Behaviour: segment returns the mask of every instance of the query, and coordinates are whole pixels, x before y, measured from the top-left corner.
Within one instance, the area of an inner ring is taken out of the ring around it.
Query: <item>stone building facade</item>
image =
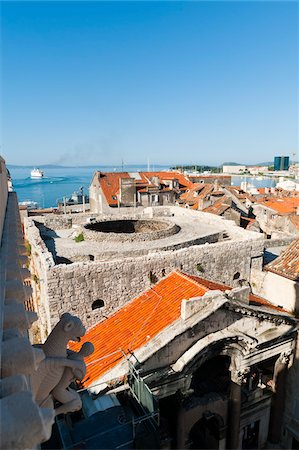
[[[87,254],[76,255],[75,262],[68,264],[57,264],[40,235],[39,230],[32,219],[27,219],[25,223],[26,236],[30,243],[32,251],[31,259],[32,269],[36,274],[39,292],[38,307],[42,333],[48,333],[60,314],[69,310],[78,315],[89,327],[110,314],[175,269],[182,270],[195,275],[200,274],[211,280],[216,280],[231,286],[236,286],[250,281],[252,269],[262,269],[263,237],[257,233],[244,231],[231,222],[209,214],[187,210],[177,207],[168,209],[162,208],[159,213],[154,207],[151,215],[168,214],[180,224],[179,217],[184,218],[184,226],[191,223],[196,237],[189,236],[189,227],[184,236],[185,241],[174,245],[174,239],[179,239],[180,233],[166,238],[167,246],[161,245],[166,241],[158,239],[150,242],[145,242],[142,248],[142,242],[135,242],[135,250],[125,251],[125,241],[113,243],[113,250],[109,251],[109,241],[105,241],[99,254],[95,253],[98,243],[87,240],[80,244],[68,242],[68,252],[72,249],[86,248]],[[203,223],[207,232],[205,236],[196,234]],[[56,251],[60,241],[58,237],[55,241]],[[69,252],[66,256],[73,260]],[[95,307],[101,303],[101,308]],[[130,241],[127,247],[131,248]],[[91,261],[88,256],[93,256]]]
[[[297,448],[298,442],[298,383],[298,321],[285,311],[260,298],[250,294],[248,287],[229,289],[225,286],[181,272],[173,272],[150,289],[139,296],[104,321],[91,328],[84,339],[88,339],[96,343],[95,354],[89,359],[87,376],[83,383],[92,392],[99,394],[123,378],[138,380],[140,391],[144,382],[152,394],[159,420],[160,448],[194,449],[222,449]],[[113,340],[107,338],[111,332]]]
[[[299,317],[299,240],[298,238],[291,242],[288,246],[278,257],[265,266],[263,271],[254,271],[252,275],[252,286],[255,293],[269,299],[273,304],[282,306],[297,317]]]
[[[265,234],[274,238],[282,237],[288,234],[288,235],[299,236],[298,219],[298,213],[299,197],[283,197],[281,198],[274,198],[271,202],[271,198],[268,202],[260,203],[255,203],[253,206],[253,212],[262,230]]]
[[[174,204],[180,193],[184,191],[187,187],[192,184],[188,177],[179,172],[134,172],[130,173],[126,172],[101,172],[97,171],[93,176],[89,190],[90,195],[90,207],[92,212],[101,213],[107,213],[109,209],[122,206],[122,207],[143,206],[143,207]]]

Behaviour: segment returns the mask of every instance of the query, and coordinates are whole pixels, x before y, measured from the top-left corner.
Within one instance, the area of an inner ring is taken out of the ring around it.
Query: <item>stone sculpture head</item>
[[[81,356],[85,358],[86,357],[90,355],[94,352],[94,347],[92,343],[90,342],[85,342],[82,346],[79,352],[78,352]]]
[[[64,313],[61,317],[59,323],[59,327],[63,329],[64,333],[67,335],[68,339],[69,340],[77,342],[80,342],[81,338],[85,335],[86,330],[82,323],[82,322],[79,318],[68,313]]]

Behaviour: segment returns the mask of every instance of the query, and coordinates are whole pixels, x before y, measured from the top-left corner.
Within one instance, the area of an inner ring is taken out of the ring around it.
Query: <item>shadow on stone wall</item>
[[[59,237],[54,230],[48,227],[47,227],[42,223],[35,221],[35,223],[39,230],[41,237],[43,240],[49,252],[52,254],[55,264],[72,264],[73,261],[65,257],[59,256],[57,253],[56,248],[55,239]]]

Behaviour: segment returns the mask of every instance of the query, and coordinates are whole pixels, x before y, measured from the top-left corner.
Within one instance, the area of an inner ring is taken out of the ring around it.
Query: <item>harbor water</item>
[[[40,179],[30,179],[30,173],[33,168],[23,167],[8,167],[12,178],[14,190],[17,192],[19,202],[30,201],[37,202],[40,208],[56,207],[58,201],[63,199],[63,197],[70,198],[73,192],[78,191],[82,186],[84,194],[88,194],[88,189],[95,171],[100,169],[97,167],[91,167],[47,168],[43,169],[44,173],[44,177]],[[246,181],[256,187],[268,187],[275,186],[277,180],[266,178],[259,180],[253,177],[237,177],[232,177],[232,184],[236,186],[240,185],[241,181]],[[147,171],[147,166],[140,165],[140,167],[134,166],[127,166],[123,169],[127,172]],[[99,168],[104,172],[122,171],[122,167],[114,167],[110,166]],[[155,170],[167,170],[169,166],[161,166],[153,168]]]

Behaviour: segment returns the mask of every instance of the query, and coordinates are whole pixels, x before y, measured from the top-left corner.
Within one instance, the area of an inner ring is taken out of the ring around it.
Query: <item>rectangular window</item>
[[[243,428],[242,449],[256,449],[258,448],[259,434],[259,428],[260,420],[253,422]]]

